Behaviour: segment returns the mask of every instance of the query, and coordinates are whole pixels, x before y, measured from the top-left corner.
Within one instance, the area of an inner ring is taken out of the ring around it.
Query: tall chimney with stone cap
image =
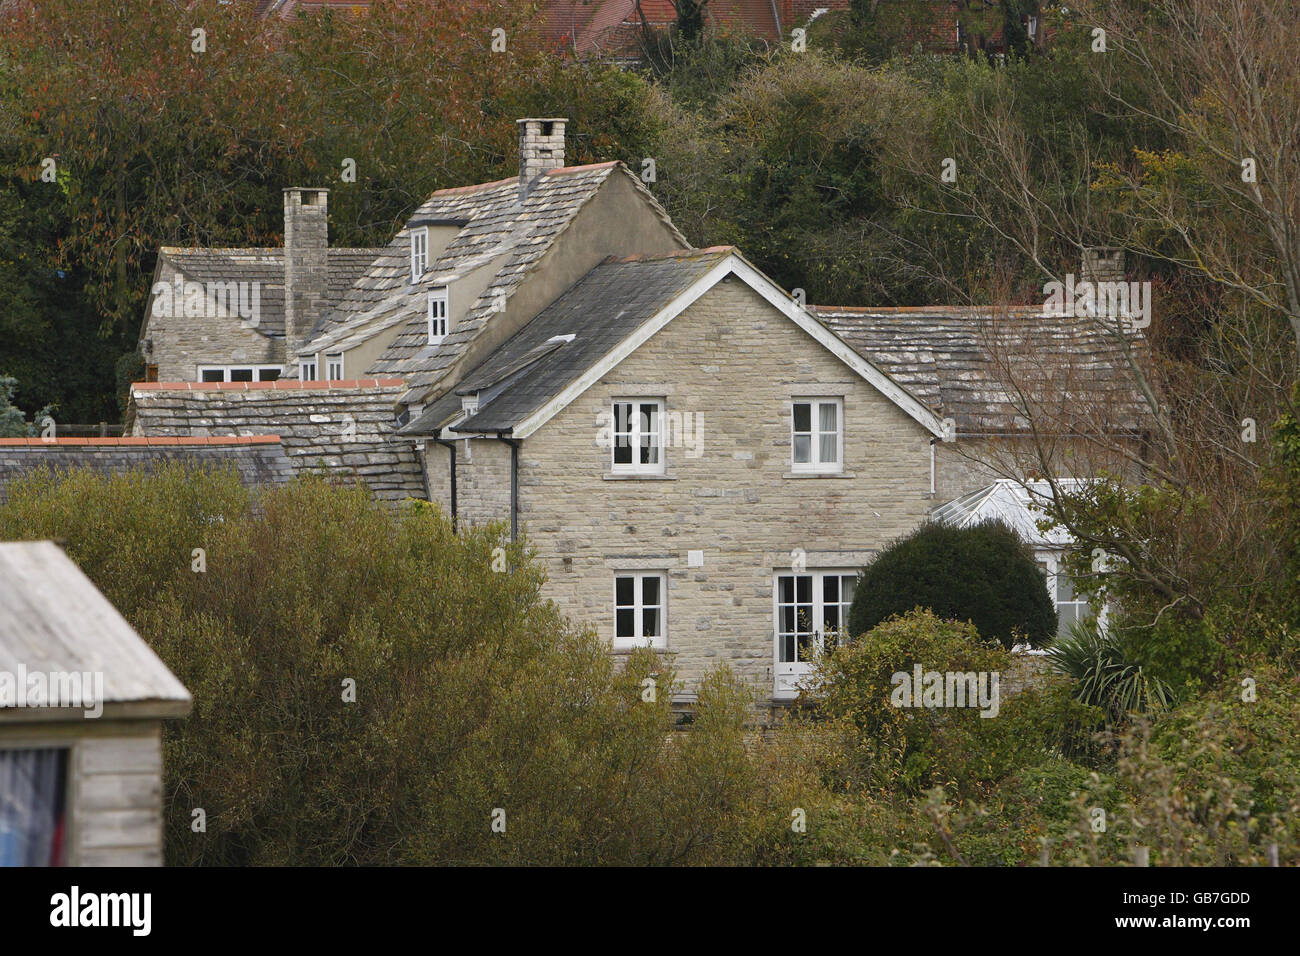
[[[327,305],[328,258],[327,189],[292,187],[284,189],[284,264],[285,365],[294,364],[298,348],[319,319]]]
[[[526,118],[517,120],[519,132],[519,200],[526,198],[537,176],[551,169],[562,168],[565,164],[565,118]]]

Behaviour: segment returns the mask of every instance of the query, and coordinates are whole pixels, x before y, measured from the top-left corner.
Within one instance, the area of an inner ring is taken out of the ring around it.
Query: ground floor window
[[[59,866],[65,864],[67,774],[68,750],[61,748],[0,750],[0,866]]]
[[[665,574],[658,572],[640,572],[615,575],[615,612],[614,646],[625,648],[640,646],[663,648],[667,645],[665,619],[666,588]]]

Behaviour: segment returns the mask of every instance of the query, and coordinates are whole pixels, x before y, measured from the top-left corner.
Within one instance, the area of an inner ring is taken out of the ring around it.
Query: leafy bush
[[[1038,647],[1056,632],[1056,613],[1043,576],[1028,545],[1009,527],[997,521],[962,529],[930,521],[884,550],[859,576],[849,619],[849,632],[855,635],[867,632],[891,616],[924,606],[940,617],[971,622],[978,633],[1010,649],[1020,639]]]
[[[363,491],[309,479],[252,498],[233,475],[167,464],[154,474],[39,476],[18,483],[0,514],[4,537],[54,537],[122,610],[194,696],[193,713],[165,728],[166,853],[169,864],[600,863],[642,864],[744,862],[790,827],[781,781],[762,781],[743,736],[753,708],[748,691],[727,671],[706,678],[690,733],[672,733],[672,672],[646,650],[617,668],[605,643],[540,598],[543,573],[499,525],[456,533],[437,507],[386,508]],[[493,549],[505,548],[508,571],[493,573]],[[205,549],[206,571],[190,570],[194,547]],[[654,700],[644,699],[642,680],[653,674],[658,684]],[[190,829],[196,808],[206,811],[206,833]]]
[[[1073,622],[1066,636],[1057,639],[1048,649],[1049,660],[1057,671],[1075,679],[1075,695],[1084,703],[1101,708],[1114,723],[1124,722],[1131,713],[1148,713],[1164,709],[1172,703],[1173,695],[1165,682],[1146,671],[1141,665],[1128,658],[1113,632],[1104,632],[1094,623]]]

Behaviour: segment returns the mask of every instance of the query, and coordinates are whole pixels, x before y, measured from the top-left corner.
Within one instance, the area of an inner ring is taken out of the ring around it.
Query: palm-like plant
[[[1113,633],[1103,632],[1094,621],[1076,622],[1071,624],[1067,635],[1057,638],[1047,649],[1047,656],[1054,669],[1075,679],[1075,696],[1084,703],[1103,708],[1114,723],[1122,722],[1130,713],[1148,713],[1168,708],[1173,702],[1173,693],[1164,681],[1145,672],[1140,664],[1128,659]]]

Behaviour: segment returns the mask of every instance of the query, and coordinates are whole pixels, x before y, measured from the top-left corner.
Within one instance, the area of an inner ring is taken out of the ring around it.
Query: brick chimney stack
[[[565,165],[565,118],[524,118],[516,121],[519,128],[519,198],[521,202],[527,195],[536,177],[550,169],[560,168]]]
[[[292,187],[284,189],[285,335],[285,365],[294,364],[297,349],[320,317],[327,303],[328,259],[327,189]]]

